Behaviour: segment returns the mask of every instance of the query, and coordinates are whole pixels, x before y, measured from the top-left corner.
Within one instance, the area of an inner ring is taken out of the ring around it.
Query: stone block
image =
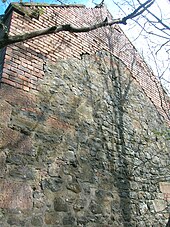
[[[15,146],[15,150],[17,153],[21,153],[31,155],[33,155],[35,152],[32,145],[32,141],[30,137],[23,134],[22,136],[21,134],[19,141],[17,141],[17,142],[13,147]]]
[[[0,123],[1,125],[4,124],[7,126],[8,122],[9,122],[12,109],[11,105],[9,104],[5,101],[2,101],[1,99],[0,104]]]
[[[14,145],[18,141],[20,137],[20,133],[16,131],[6,127],[1,127],[0,130],[1,130],[0,139],[0,148],[3,148],[9,145]]]
[[[164,195],[164,199],[170,201],[170,182],[160,182],[159,184],[160,190]]]
[[[55,177],[59,176],[59,174],[61,171],[62,167],[64,163],[62,160],[56,160],[55,162],[50,165],[49,170],[49,174],[50,176],[54,177],[57,176]]]
[[[49,133],[58,133],[59,130],[61,130],[68,133],[74,133],[75,130],[73,126],[65,122],[54,116],[55,117],[51,116],[44,122],[45,128],[45,130]]]
[[[68,215],[64,217],[63,220],[63,226],[66,226],[71,227],[76,225],[74,225],[75,221],[75,218],[73,216],[69,215],[68,217]]]
[[[23,182],[19,182],[7,180],[0,180],[0,208],[13,209],[21,209],[19,210],[31,209],[33,204],[32,201],[32,191],[31,187],[27,184]]]
[[[67,204],[65,202],[62,198],[56,198],[54,201],[54,210],[58,212],[67,212],[68,210]]]
[[[31,222],[32,226],[41,226],[39,227],[43,226],[43,222],[42,217],[36,216],[32,218]]]
[[[79,185],[78,181],[74,180],[72,182],[68,182],[66,186],[68,190],[70,190],[75,193],[80,193],[82,189],[81,188],[80,183]]]
[[[102,213],[102,209],[101,205],[100,205],[93,201],[93,202],[90,203],[90,208],[89,206],[90,211],[94,214],[101,214]]]
[[[148,212],[148,207],[146,203],[140,203],[139,206],[140,211],[141,215],[142,215]]]
[[[93,110],[91,106],[87,105],[86,100],[83,100],[82,103],[80,103],[79,107],[76,109],[78,110],[76,110],[79,115],[80,122],[81,121],[85,121],[89,123],[92,123],[93,121]]]
[[[155,199],[153,202],[154,208],[156,212],[160,212],[166,209],[167,205],[165,201],[160,199]]]
[[[19,107],[25,108],[23,107],[33,106],[31,107],[36,106],[37,100],[35,95],[25,92],[14,87],[12,87],[4,83],[0,91],[0,97],[1,97],[11,104],[13,105],[17,105]]]
[[[61,190],[63,182],[63,180],[59,177],[54,177],[56,178],[51,179],[53,178],[46,179],[42,181],[42,188],[45,189],[51,190],[52,192],[56,192],[60,190]]]
[[[6,170],[6,156],[4,152],[1,152],[0,155],[0,177],[3,177]]]
[[[57,224],[55,225],[59,224],[60,218],[57,212],[51,211],[53,212],[49,212],[45,213],[45,223],[48,225],[52,225]]]
[[[160,182],[159,184],[160,190],[162,193],[170,193],[170,182]]]

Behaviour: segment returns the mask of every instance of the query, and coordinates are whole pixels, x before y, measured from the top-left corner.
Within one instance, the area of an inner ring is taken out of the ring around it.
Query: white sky
[[[160,76],[162,72],[166,71],[164,74],[164,79],[165,79],[170,82],[170,66],[169,68],[170,60],[169,58],[170,52],[169,50],[169,54],[166,52],[167,48],[162,48],[155,57],[157,58],[157,62],[155,63],[153,56],[152,56],[150,51],[156,52],[157,49],[159,49],[158,45],[160,45],[166,41],[168,41],[160,38],[156,36],[149,35],[145,33],[144,34],[139,36],[141,29],[139,26],[134,26],[134,24],[132,21],[128,21],[128,24],[125,26],[121,26],[124,31],[129,38],[142,56],[144,56],[144,57],[146,61],[152,68],[155,74]],[[155,2],[149,9],[156,15],[160,18],[162,15],[162,18],[168,18],[169,16],[169,20],[168,20],[164,22],[170,26],[170,3],[169,0],[156,0],[156,4]],[[114,0],[109,0],[105,0],[105,5],[106,3],[108,10],[112,13],[114,19],[115,18],[123,17],[125,14],[114,4]],[[131,12],[132,12],[132,8],[128,6],[123,5],[123,9],[126,13],[127,14]],[[157,30],[154,29],[153,26],[147,26],[147,30],[152,31],[155,33],[161,34],[162,36],[162,33]],[[93,7],[94,5],[91,0],[89,0],[87,4],[88,7]],[[170,93],[170,83],[166,83],[166,84],[162,81],[166,87],[169,91]],[[119,1],[115,0],[115,1],[116,2],[122,3],[121,2],[121,0]],[[141,0],[141,2],[145,2],[145,0]],[[102,1],[94,1],[98,3]],[[130,2],[134,2],[131,0],[127,1]],[[151,51],[148,46],[149,45],[150,45]],[[170,36],[170,31],[169,33],[169,38]],[[142,23],[142,19],[140,22]],[[170,45],[169,48],[170,50]]]

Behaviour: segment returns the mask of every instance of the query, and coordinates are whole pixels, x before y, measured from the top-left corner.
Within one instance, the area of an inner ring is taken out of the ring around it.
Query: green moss
[[[31,18],[39,19],[39,16],[43,15],[44,11],[44,9],[40,6],[35,6],[34,8],[28,7],[30,8],[25,8],[25,6],[22,2],[19,4],[12,4],[13,8],[15,9],[25,16],[27,16]]]

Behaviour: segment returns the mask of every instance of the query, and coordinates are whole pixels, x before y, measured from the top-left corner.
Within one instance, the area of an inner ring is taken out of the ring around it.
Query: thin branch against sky
[[[170,25],[170,0],[155,0],[155,3],[149,9],[150,12],[146,13],[134,20],[129,21],[128,26],[121,26],[125,33],[134,45],[145,59],[147,63],[151,66],[156,76],[161,79],[168,90],[170,91],[170,68],[169,66],[170,52],[168,51],[170,48],[169,42],[170,38],[170,32],[169,27],[163,25]],[[125,14],[129,12],[132,8],[136,7],[139,0],[105,0],[109,10],[112,14],[114,16],[120,17]],[[152,54],[149,52],[152,51]],[[139,1],[143,2],[142,0]],[[150,45],[150,47],[147,46]],[[166,83],[163,82],[166,81]]]

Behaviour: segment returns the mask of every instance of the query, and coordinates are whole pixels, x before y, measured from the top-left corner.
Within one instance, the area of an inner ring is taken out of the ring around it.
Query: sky
[[[138,51],[144,58],[147,63],[152,69],[155,75],[159,77],[162,76],[162,80],[161,81],[164,86],[170,95],[170,44],[165,46],[159,50],[162,44],[168,40],[159,38],[161,37],[153,35],[149,35],[145,32],[140,32],[142,31],[141,27],[136,25],[134,22],[129,20],[126,26],[122,25],[121,27],[127,36],[131,41]],[[170,0],[157,0],[149,9],[156,15],[164,21],[170,27]],[[129,13],[132,12],[132,8],[128,5],[127,6],[123,5],[123,7],[119,6],[125,11],[120,10],[113,2],[117,2],[121,3],[126,1],[124,0],[105,0],[105,4],[106,4],[108,9],[114,18],[120,18],[124,16],[124,12]],[[151,32],[151,31],[155,34],[162,35],[162,32],[156,29],[151,25],[147,25],[147,30]],[[95,5],[91,2],[93,0],[88,0],[87,5],[91,7]],[[135,2],[137,0],[128,0],[126,2],[131,3]],[[139,22],[144,24],[144,20],[140,19]],[[153,21],[155,20],[151,17],[148,17]],[[168,38],[170,39],[170,30],[168,34],[169,34]],[[141,0],[141,2],[145,2],[145,0]],[[160,51],[156,54],[157,50]]]
[[[160,50],[157,55],[151,55],[151,52],[154,53],[164,41],[156,36],[152,36],[147,34],[143,32],[141,33],[141,27],[135,25],[133,21],[129,21],[127,26],[121,26],[127,36],[138,50],[140,54],[144,57],[146,61],[151,67],[156,75],[160,76],[166,68],[166,72],[164,73],[164,77],[163,84],[165,80],[170,81],[170,69],[169,65],[170,59],[169,60],[170,54],[165,47]],[[105,4],[106,4],[108,9],[114,18],[124,17],[124,12],[128,13],[132,12],[132,8],[128,5],[121,8],[124,10],[120,10],[122,1],[125,2],[124,0],[105,0]],[[169,20],[165,21],[169,26],[170,22],[170,0],[156,0],[156,4],[152,5],[150,9],[154,14],[164,18],[169,18]],[[68,0],[67,2],[80,4],[84,4],[88,7],[94,7],[93,0],[74,0]],[[0,14],[3,14],[10,2],[15,2],[18,0],[7,0],[6,3],[2,3],[2,0],[0,0]],[[57,0],[33,0],[33,2],[50,3],[57,4]],[[159,31],[153,30],[153,26],[147,26],[147,30],[157,33]],[[170,83],[165,83],[165,85],[170,93]],[[112,2],[120,2],[120,8],[119,8]],[[94,0],[95,3],[100,3],[102,0]],[[137,0],[128,0],[126,2],[131,3]],[[141,18],[140,23],[144,23]],[[143,2],[146,0],[140,0]],[[156,57],[157,61],[154,61]],[[170,38],[170,32],[169,35]],[[170,51],[170,45],[169,48]]]

